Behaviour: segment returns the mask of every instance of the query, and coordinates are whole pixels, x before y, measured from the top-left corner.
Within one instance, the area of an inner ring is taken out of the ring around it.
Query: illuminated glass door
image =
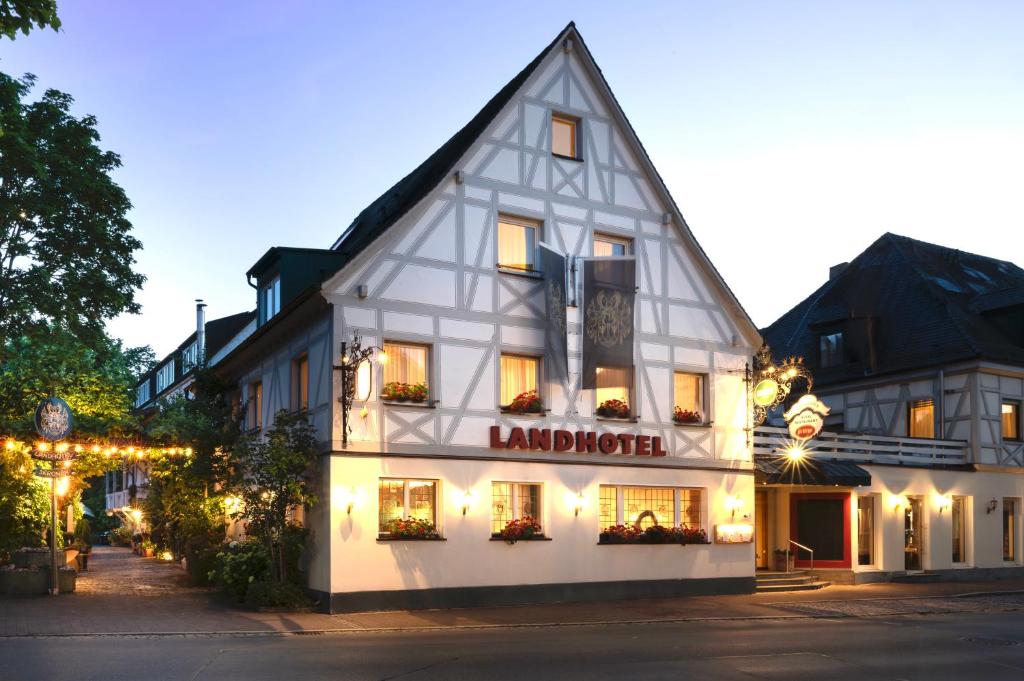
[[[919,571],[923,569],[923,552],[922,511],[923,506],[921,498],[909,498],[908,503],[904,508],[905,559],[905,569],[911,571]]]

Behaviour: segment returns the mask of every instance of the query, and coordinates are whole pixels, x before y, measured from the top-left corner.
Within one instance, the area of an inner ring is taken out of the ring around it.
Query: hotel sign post
[[[49,539],[51,559],[51,583],[49,591],[51,595],[59,595],[59,577],[57,557],[57,482],[58,478],[70,476],[70,471],[60,464],[67,465],[78,456],[71,450],[60,452],[51,446],[45,451],[37,449],[31,453],[32,458],[39,461],[47,461],[51,463],[51,468],[36,468],[34,474],[40,477],[49,478],[51,482],[51,522]],[[50,397],[43,400],[37,408],[34,421],[37,433],[45,440],[52,444],[69,436],[73,428],[73,417],[70,407],[61,398]]]

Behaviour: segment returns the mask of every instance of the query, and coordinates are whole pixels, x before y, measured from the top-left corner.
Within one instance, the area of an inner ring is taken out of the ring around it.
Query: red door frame
[[[823,568],[851,568],[851,538],[850,493],[795,493],[790,495],[790,535],[795,541],[799,542],[796,507],[798,501],[807,499],[822,500],[834,499],[843,501],[843,560],[815,560],[813,566]],[[795,567],[810,567],[810,559],[800,559],[800,555],[807,555],[807,551],[798,551],[794,563]]]

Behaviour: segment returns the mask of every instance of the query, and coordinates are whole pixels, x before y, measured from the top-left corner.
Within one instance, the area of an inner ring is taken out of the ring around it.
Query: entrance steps
[[[830,585],[829,581],[819,581],[815,576],[802,571],[786,572],[757,571],[756,576],[756,592],[761,593],[803,591],[808,591],[821,589]]]

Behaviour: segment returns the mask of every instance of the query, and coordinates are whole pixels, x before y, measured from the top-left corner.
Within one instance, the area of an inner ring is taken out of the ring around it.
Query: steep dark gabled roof
[[[984,313],[1024,302],[1024,271],[1015,264],[887,233],[872,244],[841,272],[763,331],[776,356],[801,355],[815,368],[819,333],[845,327],[845,338],[856,346],[858,333],[863,339],[862,347],[847,348],[853,353],[847,365],[828,369],[817,368],[816,377],[825,384],[862,377],[867,373],[884,373],[939,365],[967,359],[984,359],[1024,366],[1024,339],[1010,337]],[[869,358],[868,337],[872,346],[873,359]]]
[[[424,198],[451,173],[456,164],[547,56],[575,26],[571,21],[542,52],[500,90],[469,122],[415,169],[385,192],[362,211],[335,242],[332,248],[342,252],[350,259],[356,256],[370,243],[385,232],[389,227]]]

